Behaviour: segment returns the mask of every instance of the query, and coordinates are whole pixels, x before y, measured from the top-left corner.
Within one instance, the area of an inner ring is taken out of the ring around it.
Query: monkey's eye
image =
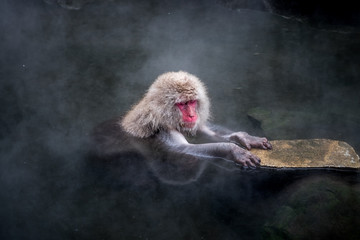
[[[198,100],[189,100],[191,101],[176,103],[175,105],[181,109],[182,109],[188,106],[192,107],[196,107],[197,101]]]
[[[186,103],[181,102],[179,103],[174,104],[179,108],[182,109],[185,107]]]

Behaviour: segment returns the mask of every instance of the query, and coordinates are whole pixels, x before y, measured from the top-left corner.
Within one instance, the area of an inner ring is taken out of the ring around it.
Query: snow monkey
[[[246,167],[255,167],[260,165],[260,159],[248,151],[252,148],[272,149],[272,147],[266,138],[255,137],[243,132],[230,132],[225,134],[221,134],[210,128],[207,124],[209,116],[209,109],[210,105],[205,86],[196,76],[183,71],[177,72],[170,72],[160,75],[150,87],[143,98],[122,118],[116,120],[95,130],[98,139],[106,149],[101,151],[108,153],[115,152],[118,147],[126,148],[132,146],[145,145],[142,143],[151,144],[149,152],[160,150],[178,154],[183,156],[187,156],[185,161],[202,157],[211,161],[232,161],[238,165]],[[212,141],[197,144],[189,143],[185,136],[197,134],[208,137]],[[121,140],[125,135],[131,137],[126,140]],[[104,128],[109,133],[104,135]],[[177,157],[172,157],[173,160],[180,159]]]

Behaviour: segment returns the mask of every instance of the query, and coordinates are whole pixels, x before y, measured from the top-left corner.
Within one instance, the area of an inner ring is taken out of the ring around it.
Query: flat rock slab
[[[309,139],[305,140],[275,140],[270,142],[274,149],[270,150],[252,149],[251,152],[261,158],[261,165],[264,166],[279,168],[321,168],[325,167],[346,168],[360,168],[360,161],[359,157],[353,148],[345,142],[326,139]]]

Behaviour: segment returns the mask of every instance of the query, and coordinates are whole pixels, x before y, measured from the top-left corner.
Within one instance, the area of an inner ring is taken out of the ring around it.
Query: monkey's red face
[[[182,119],[184,123],[185,127],[189,128],[193,128],[195,125],[198,118],[196,110],[197,104],[197,100],[192,100],[190,101],[178,103],[175,105],[178,107],[182,114]]]

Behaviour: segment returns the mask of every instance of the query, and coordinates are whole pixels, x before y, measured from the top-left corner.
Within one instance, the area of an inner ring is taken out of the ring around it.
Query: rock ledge
[[[269,151],[257,149],[252,149],[251,152],[261,158],[261,165],[264,166],[280,168],[321,168],[325,167],[346,168],[360,168],[360,158],[352,147],[345,142],[326,139],[308,139],[304,140],[275,140],[271,142],[273,149]]]

